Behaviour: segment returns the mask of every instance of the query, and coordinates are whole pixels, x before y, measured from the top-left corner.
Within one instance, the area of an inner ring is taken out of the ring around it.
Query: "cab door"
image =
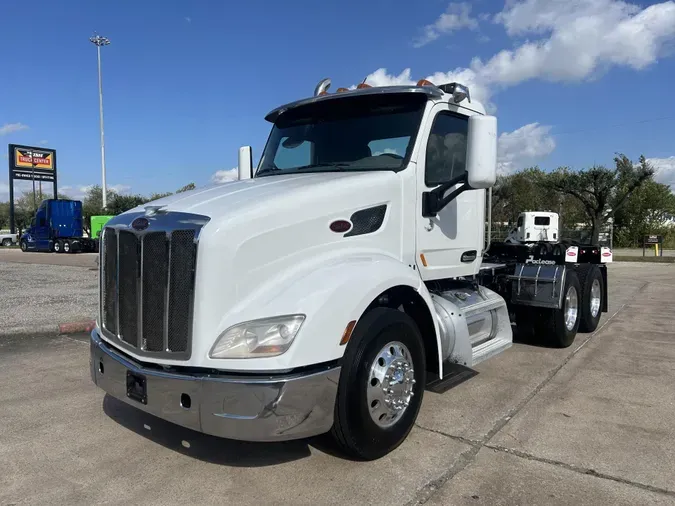
[[[425,126],[418,156],[416,224],[417,265],[422,279],[429,280],[471,275],[476,273],[480,265],[485,231],[484,219],[485,213],[485,190],[467,190],[462,193],[440,211],[435,217],[427,218],[422,216],[423,193],[466,173],[467,136],[468,132],[468,114],[475,114],[464,109],[460,115],[458,106],[446,104],[436,104]],[[459,183],[447,191],[446,195],[463,184]]]

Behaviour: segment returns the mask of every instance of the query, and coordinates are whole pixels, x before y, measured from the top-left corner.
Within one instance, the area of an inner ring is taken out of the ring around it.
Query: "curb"
[[[29,328],[21,328],[14,330],[4,331],[0,331],[0,339],[5,338],[39,337],[50,336],[57,336],[66,334],[90,332],[95,328],[95,320],[83,320],[83,321],[63,323],[61,324],[44,324],[33,326]]]
[[[59,329],[58,334],[78,333],[87,332],[91,332],[95,328],[96,324],[95,320],[85,320],[85,321],[65,323],[58,325]]]

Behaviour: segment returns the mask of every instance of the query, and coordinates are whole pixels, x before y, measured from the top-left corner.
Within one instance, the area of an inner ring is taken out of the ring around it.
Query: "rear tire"
[[[70,253],[72,252],[71,243],[68,241],[64,241],[63,244],[63,252],[66,253]]]
[[[594,332],[598,327],[601,316],[603,304],[605,296],[602,275],[599,268],[592,264],[578,269],[578,274],[582,292],[579,331],[582,332]]]
[[[347,346],[339,381],[331,434],[344,453],[353,458],[364,460],[375,460],[391,452],[403,442],[412,428],[417,417],[422,401],[426,379],[425,349],[421,334],[414,320],[402,311],[386,308],[375,308],[365,314],[358,323]]]
[[[571,346],[574,341],[579,328],[580,318],[580,310],[582,298],[581,287],[576,272],[567,268],[565,284],[562,297],[562,307],[558,309],[541,310],[541,318],[537,321],[538,334],[545,335],[549,344],[554,347],[559,348],[565,348]]]
[[[12,240],[8,238],[4,239],[3,238],[2,245],[4,247],[8,247],[12,245]]]
[[[60,241],[55,241],[53,245],[53,249],[55,253],[62,253],[63,251],[63,243]]]

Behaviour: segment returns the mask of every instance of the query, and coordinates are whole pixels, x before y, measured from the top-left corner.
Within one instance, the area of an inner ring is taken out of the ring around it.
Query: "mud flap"
[[[561,307],[562,297],[566,274],[566,267],[563,265],[531,264],[516,264],[515,274],[508,277],[511,281],[511,303],[518,305],[531,306],[557,309]]]

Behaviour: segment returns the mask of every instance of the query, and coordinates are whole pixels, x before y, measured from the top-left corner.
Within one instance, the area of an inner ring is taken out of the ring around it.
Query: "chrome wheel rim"
[[[590,311],[593,318],[595,318],[599,314],[601,302],[601,290],[600,283],[598,279],[594,279],[591,286],[590,297]]]
[[[413,387],[415,383],[412,357],[409,350],[403,343],[396,341],[387,344],[378,352],[370,368],[367,386],[367,396],[368,408],[371,418],[376,425],[384,428],[392,426],[402,417],[409,405],[410,401],[414,394]]]
[[[578,312],[578,296],[576,288],[572,285],[567,292],[565,299],[564,310],[565,320],[565,324],[568,331],[571,331],[574,327],[577,320]]]

